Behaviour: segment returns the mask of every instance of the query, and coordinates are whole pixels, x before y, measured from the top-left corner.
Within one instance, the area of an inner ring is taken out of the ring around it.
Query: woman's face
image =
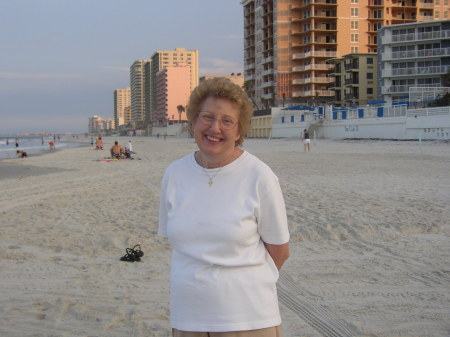
[[[234,152],[235,146],[235,142],[240,138],[239,127],[239,118],[240,112],[234,103],[222,98],[209,97],[201,104],[199,113],[196,120],[193,125],[194,137],[201,153],[207,158],[204,159],[226,160]]]

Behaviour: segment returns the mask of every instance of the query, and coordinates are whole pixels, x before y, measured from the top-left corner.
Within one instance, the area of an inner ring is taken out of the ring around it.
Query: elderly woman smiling
[[[278,179],[269,167],[253,155],[240,148],[250,125],[252,107],[245,92],[226,78],[216,78],[204,81],[192,92],[188,107],[188,121],[199,150],[174,162],[167,168],[162,181],[158,235],[167,237],[173,249],[170,278],[171,285],[170,301],[171,323],[174,337],[238,336],[279,337],[282,333],[276,287],[278,272],[289,255],[289,236],[285,205]]]

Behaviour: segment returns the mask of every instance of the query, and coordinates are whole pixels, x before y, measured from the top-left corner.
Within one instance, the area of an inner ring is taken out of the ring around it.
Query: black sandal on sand
[[[129,248],[126,248],[126,252],[127,254],[120,258],[121,261],[132,262],[138,261],[142,260],[140,258],[133,249]]]
[[[144,253],[141,249],[141,247],[138,243],[138,245],[136,245],[132,248],[126,248],[126,252],[127,254],[120,258],[121,261],[132,262],[138,261],[137,262],[141,261],[141,257],[145,254]]]
[[[135,255],[137,255],[139,258],[144,256],[144,252],[141,250],[141,246],[138,244],[139,245],[135,245],[132,249],[134,251]]]

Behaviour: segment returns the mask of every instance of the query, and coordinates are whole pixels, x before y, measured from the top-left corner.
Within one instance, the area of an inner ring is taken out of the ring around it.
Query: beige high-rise
[[[176,48],[172,51],[166,50],[159,50],[155,51],[151,58],[152,63],[151,68],[151,86],[150,90],[151,94],[151,107],[152,115],[157,109],[157,76],[158,72],[164,68],[182,66],[186,64],[190,66],[190,92],[198,86],[198,50],[187,50],[184,48]]]
[[[149,109],[148,107],[150,98],[149,91],[150,72],[151,60],[137,60],[133,62],[130,68],[130,76],[131,98],[131,120],[136,124],[141,124],[148,123],[150,119],[148,113]]]
[[[131,120],[131,116],[130,112],[131,108],[131,88],[125,88],[123,89],[116,89],[114,92],[114,114],[115,124],[116,130],[120,125],[125,125]]]
[[[333,65],[327,64],[325,60],[349,54],[377,52],[378,40],[378,31],[382,26],[421,21],[427,21],[448,18],[448,0],[285,0],[242,0],[244,15],[244,66],[245,86],[261,108],[268,105],[280,107],[284,103],[305,103],[309,104],[327,102],[336,94],[328,87],[333,80],[326,75]]]

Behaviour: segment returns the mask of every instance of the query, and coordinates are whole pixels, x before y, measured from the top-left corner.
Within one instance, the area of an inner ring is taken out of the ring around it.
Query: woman
[[[241,88],[224,77],[203,81],[191,94],[187,112],[190,127],[199,150],[174,162],[167,168],[162,183],[159,226],[158,234],[168,238],[173,250],[172,256],[170,310],[174,337],[233,336],[282,337],[276,287],[279,270],[289,255],[289,236],[285,206],[278,179],[267,165],[249,153],[239,148],[250,125],[252,109],[247,96]]]
[[[310,140],[309,133],[307,129],[303,129],[305,130],[302,133],[302,139],[304,146],[304,152],[310,152]]]

